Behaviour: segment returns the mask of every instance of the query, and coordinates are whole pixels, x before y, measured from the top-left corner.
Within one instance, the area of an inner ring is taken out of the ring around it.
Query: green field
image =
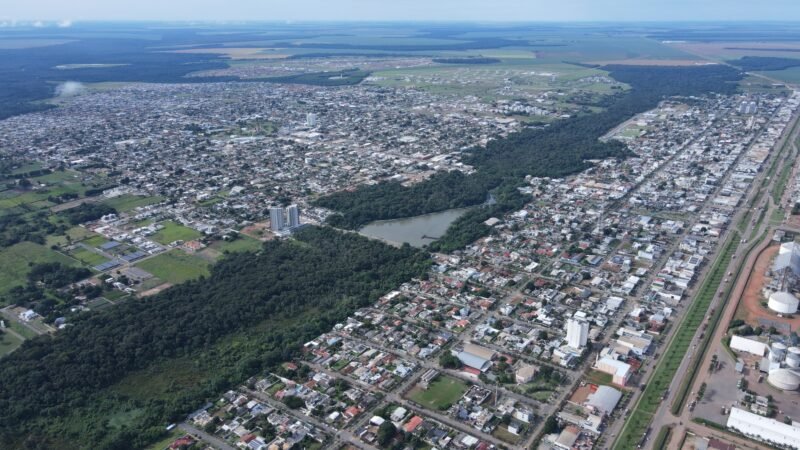
[[[99,254],[81,247],[78,247],[77,249],[70,252],[70,255],[84,264],[88,266],[94,266],[98,265],[107,261],[107,258]]]
[[[697,330],[705,319],[707,312],[717,290],[725,275],[726,270],[738,246],[740,237],[738,233],[734,232],[707,275],[680,325],[659,362],[645,390],[627,421],[620,436],[614,446],[615,450],[636,449],[652,418],[661,402],[661,398],[677,373],[679,367],[683,360]],[[680,393],[675,402],[680,409],[683,402]],[[690,380],[693,376],[689,373],[684,375]],[[718,308],[717,315],[721,312],[722,308]],[[693,372],[692,367],[688,372]],[[710,332],[706,338],[710,338]]]
[[[423,406],[436,410],[446,410],[459,399],[461,398],[468,388],[467,384],[460,380],[451,377],[440,375],[435,381],[430,384],[429,389],[414,388],[409,394],[409,399]]]
[[[188,241],[196,239],[202,236],[202,234],[195,230],[184,226],[172,221],[167,221],[160,224],[164,226],[164,229],[160,230],[152,236],[152,240],[162,244],[166,245],[179,240]]]
[[[164,200],[164,198],[159,196],[139,196],[128,194],[102,201],[103,203],[115,209],[119,212],[126,212],[134,209],[138,207],[150,205],[158,203]]]
[[[239,234],[239,238],[233,241],[218,241],[212,244],[211,248],[224,252],[259,251],[262,247],[262,242],[249,236],[243,234]]]
[[[0,294],[6,294],[12,287],[24,285],[30,268],[30,264],[49,262],[58,262],[70,266],[79,266],[80,264],[73,259],[52,250],[42,245],[29,242],[21,242],[10,247],[0,250]]]
[[[175,249],[170,251],[138,263],[136,266],[152,274],[162,280],[173,284],[177,284],[190,280],[209,275],[209,264],[201,258],[189,255],[181,250]]]
[[[23,341],[14,335],[7,332],[3,332],[0,336],[0,357],[4,356],[13,351],[21,345]]]
[[[66,245],[70,242],[76,243],[90,238],[98,236],[94,233],[80,226],[76,226],[66,231],[65,235],[50,235],[47,237],[46,244],[49,247],[53,245],[61,246]],[[69,235],[70,240],[66,239]]]

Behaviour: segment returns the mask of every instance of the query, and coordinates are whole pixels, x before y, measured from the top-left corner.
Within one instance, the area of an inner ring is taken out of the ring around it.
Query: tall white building
[[[284,212],[283,208],[279,207],[270,207],[270,211],[271,231],[281,231],[284,227]]]
[[[307,113],[306,120],[306,125],[310,127],[312,127],[316,126],[317,122],[317,115],[314,113]]]
[[[286,211],[286,215],[288,219],[288,225],[291,229],[300,225],[300,214],[298,206],[295,204],[293,204],[288,207]]]
[[[572,318],[567,320],[567,343],[569,347],[576,349],[581,349],[585,347],[588,339],[589,323],[585,321]]]

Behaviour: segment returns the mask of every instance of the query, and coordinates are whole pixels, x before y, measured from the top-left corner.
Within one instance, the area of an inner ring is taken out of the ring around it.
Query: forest
[[[739,59],[729,61],[727,62],[748,71],[779,71],[794,67],[800,66],[800,59],[777,57],[767,57],[745,56]]]
[[[162,436],[165,426],[232,387],[290,357],[305,342],[330,329],[336,323],[403,282],[426,273],[431,261],[424,253],[408,246],[396,248],[349,233],[343,233],[327,228],[310,227],[297,234],[294,240],[265,242],[262,252],[232,254],[215,266],[210,277],[179,285],[149,299],[125,302],[108,309],[75,317],[70,327],[52,336],[42,336],[25,342],[21,348],[0,361],[0,448],[79,448],[118,449],[139,448]],[[135,395],[120,387],[153,367],[158,376],[137,384]],[[58,268],[42,267],[36,272],[44,277],[59,272]],[[110,419],[116,414],[127,417],[122,425]],[[191,365],[190,375],[183,375],[187,364]]]
[[[632,87],[627,92],[606,97],[603,111],[562,120],[543,128],[527,128],[503,138],[492,141],[485,147],[468,150],[463,157],[464,162],[477,169],[476,173],[467,176],[457,172],[440,173],[423,182],[407,187],[395,182],[360,187],[354,191],[342,191],[317,199],[315,204],[336,211],[328,220],[332,226],[356,229],[371,221],[401,218],[436,212],[451,208],[480,205],[491,191],[498,200],[497,205],[476,209],[458,219],[434,248],[453,249],[465,245],[489,231],[482,222],[493,215],[497,216],[520,207],[522,203],[514,193],[528,175],[536,177],[563,177],[587,169],[591,164],[588,160],[629,156],[626,147],[617,141],[603,142],[598,139],[615,126],[636,114],[655,107],[662,98],[680,95],[684,96],[701,95],[712,92],[727,94],[735,92],[741,72],[726,66],[682,67],[626,66],[605,66],[612,77]],[[499,197],[496,191],[501,191],[505,194]]]

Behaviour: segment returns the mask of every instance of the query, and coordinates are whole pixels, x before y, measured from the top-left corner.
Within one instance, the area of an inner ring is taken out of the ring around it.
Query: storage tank
[[[781,390],[790,391],[797,390],[800,386],[800,375],[789,369],[781,368],[770,371],[767,379],[768,383]]]
[[[770,354],[769,356],[771,361],[778,362],[783,361],[786,356],[787,350],[787,346],[779,342],[775,342],[771,344],[770,350]]]
[[[787,355],[785,361],[786,365],[791,368],[800,368],[800,354],[796,353],[794,353],[790,351]]]
[[[794,314],[798,309],[798,305],[800,302],[794,295],[788,292],[774,292],[769,297],[767,305],[769,309],[782,314]]]

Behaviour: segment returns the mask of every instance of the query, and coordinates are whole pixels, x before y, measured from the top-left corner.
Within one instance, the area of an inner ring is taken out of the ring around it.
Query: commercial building
[[[288,207],[286,211],[286,215],[288,219],[288,227],[293,228],[300,226],[300,214],[298,206],[299,205],[293,204]]]
[[[617,385],[622,386],[626,385],[631,375],[631,366],[624,362],[605,356],[597,360],[595,364],[595,368],[600,371],[612,375],[612,382]]]
[[[312,127],[316,126],[317,122],[317,115],[314,113],[307,113],[306,118],[306,125],[310,127]]]
[[[270,213],[270,227],[272,231],[279,231],[283,230],[284,226],[284,213],[283,208],[277,207],[272,207],[269,209]]]
[[[581,349],[585,347],[588,339],[589,323],[578,319],[570,318],[567,322],[567,342],[568,346],[574,349]]]
[[[728,419],[727,426],[747,436],[757,440],[774,443],[780,446],[784,446],[789,448],[800,449],[800,424],[794,422],[790,425],[737,408],[732,408]]]

